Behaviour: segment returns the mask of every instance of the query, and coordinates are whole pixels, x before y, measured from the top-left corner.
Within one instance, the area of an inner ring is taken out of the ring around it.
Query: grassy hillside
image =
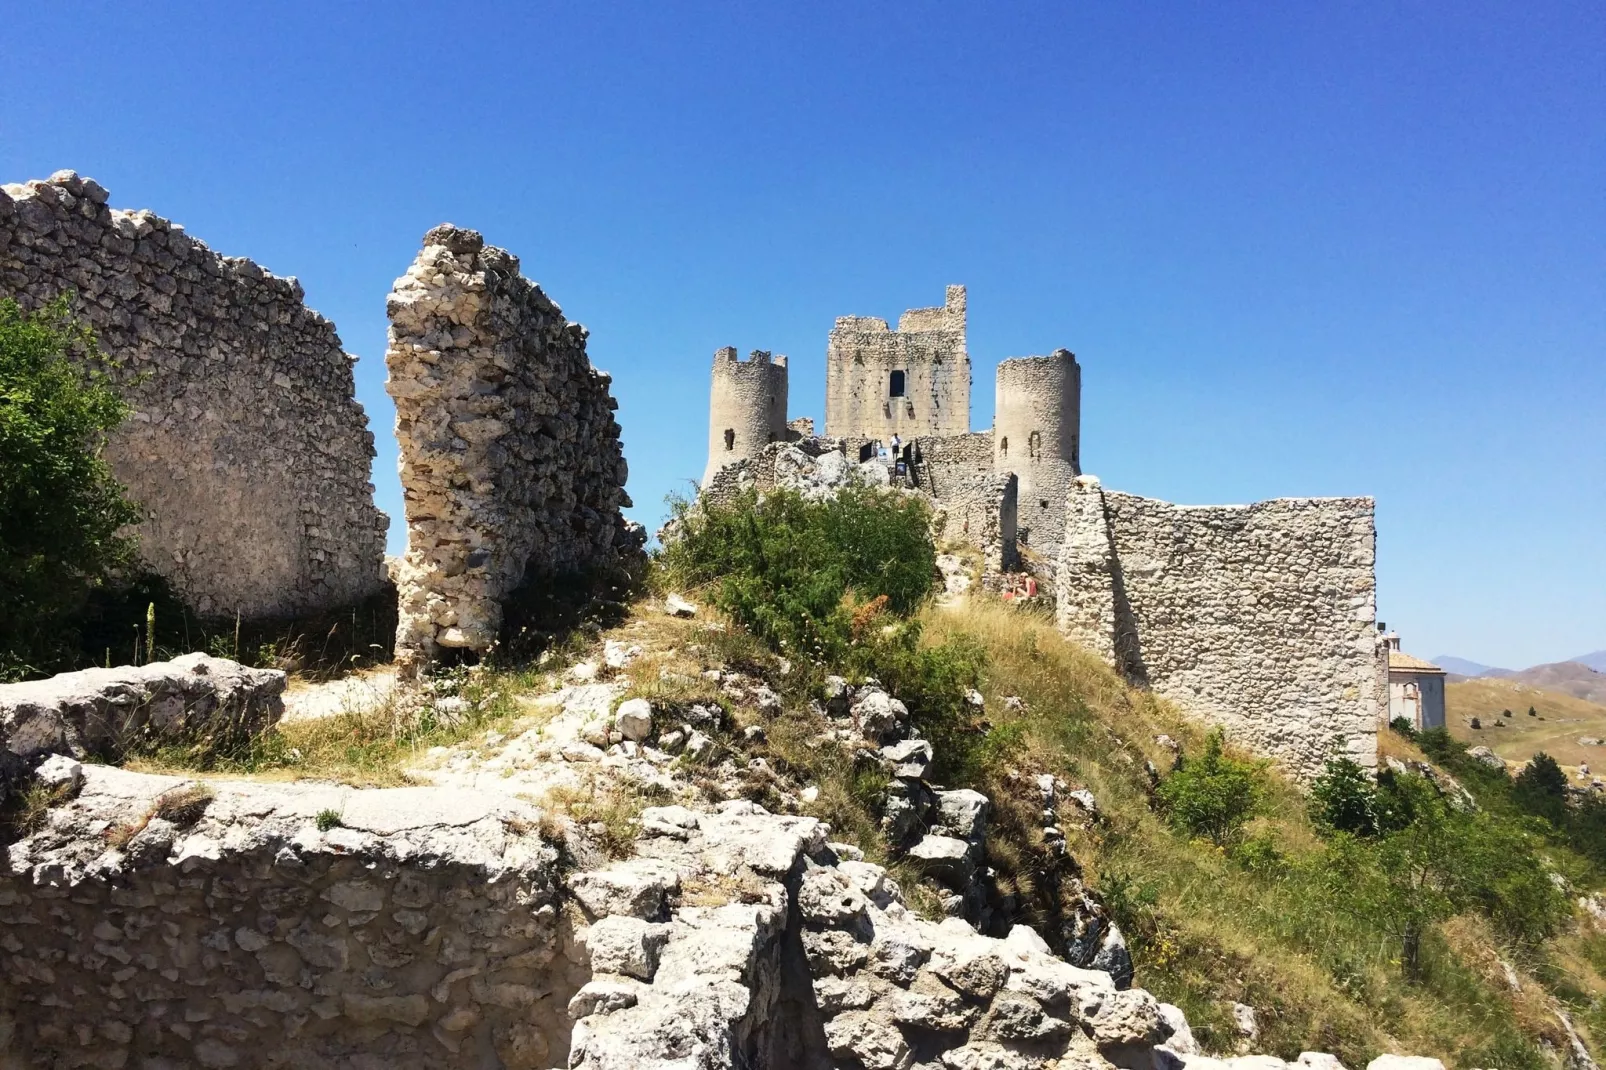
[[[1507,679],[1475,679],[1446,685],[1447,726],[1454,738],[1470,745],[1485,745],[1510,762],[1523,763],[1542,750],[1571,771],[1583,761],[1606,771],[1606,747],[1580,746],[1577,741],[1580,737],[1606,738],[1606,706],[1559,692],[1544,690]],[[1480,730],[1469,727],[1474,716],[1481,722]],[[1530,718],[1526,712],[1531,706],[1537,715]],[[1505,721],[1505,727],[1495,727],[1497,721]],[[1502,716],[1509,709],[1511,717]]]
[[[908,704],[915,726],[937,751],[932,780],[986,792],[993,804],[986,859],[1000,892],[1020,903],[1019,915],[1053,942],[1067,892],[1090,887],[1118,921],[1133,953],[1137,984],[1184,1008],[1200,1042],[1214,1054],[1234,1053],[1233,1003],[1254,1006],[1262,1033],[1254,1048],[1292,1060],[1303,1051],[1329,1051],[1356,1068],[1384,1051],[1439,1057],[1451,1068],[1554,1069],[1569,1040],[1555,1011],[1564,1008],[1596,1051],[1606,1042],[1606,932],[1581,912],[1541,937],[1502,936],[1493,912],[1465,899],[1425,928],[1419,976],[1406,979],[1399,940],[1381,929],[1360,888],[1333,881],[1334,841],[1311,821],[1306,794],[1271,767],[1243,760],[1256,782],[1260,806],[1243,834],[1222,847],[1176,830],[1159,804],[1178,765],[1167,735],[1198,770],[1206,731],[1063,638],[1043,611],[1013,606],[979,592],[952,605],[928,601],[933,555],[921,514],[849,500],[845,507],[781,501],[762,514],[752,505],[685,539],[704,544],[667,553],[655,573],[661,594],[671,583],[706,606],[695,620],[677,620],[641,600],[623,620],[591,620],[536,668],[515,664],[462,676],[467,713],[448,724],[393,702],[378,711],[289,724],[231,767],[252,772],[395,784],[434,747],[510,736],[552,715],[536,697],[556,688],[565,661],[595,656],[610,637],[643,649],[623,672],[630,690],[664,712],[715,703],[728,714],[716,758],[676,766],[712,803],[734,791],[774,809],[800,807],[893,869],[915,907],[934,910],[938,895],[882,843],[879,821],[889,778],[880,765],[845,747],[821,708],[826,673],[876,678]],[[1502,823],[1504,837],[1487,854],[1541,858],[1572,899],[1599,888],[1602,874],[1556,831],[1515,810],[1508,777],[1469,760],[1443,738],[1430,741],[1447,769],[1479,799],[1478,818]],[[608,850],[626,855],[640,799],[542,799],[605,831]],[[1036,777],[1046,772],[1093,793],[1100,816],[1079,821],[1067,801],[1058,808],[1068,853],[1046,841]],[[1382,757],[1435,769],[1413,741],[1385,732]],[[732,673],[774,691],[781,703],[760,709],[747,683],[733,692],[720,683]],[[1545,726],[1562,719],[1566,696],[1547,699]],[[961,696],[973,682],[984,696],[981,710]],[[1536,882],[1554,902],[1556,890],[1543,872]]]

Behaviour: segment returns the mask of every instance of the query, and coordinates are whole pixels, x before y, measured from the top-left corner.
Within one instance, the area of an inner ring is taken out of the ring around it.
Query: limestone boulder
[[[115,758],[134,748],[203,743],[222,745],[248,740],[272,728],[282,716],[286,677],[283,671],[251,668],[199,652],[165,662],[64,673],[44,680],[0,685],[0,790],[50,754],[78,758]]]

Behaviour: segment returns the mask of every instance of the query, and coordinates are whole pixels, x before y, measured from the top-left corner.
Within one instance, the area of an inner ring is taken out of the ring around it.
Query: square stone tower
[[[949,285],[943,307],[906,310],[894,332],[883,319],[872,317],[838,317],[828,341],[825,434],[831,437],[889,440],[895,432],[905,440],[918,436],[962,434],[969,430],[971,367],[966,345],[966,291],[962,285]]]

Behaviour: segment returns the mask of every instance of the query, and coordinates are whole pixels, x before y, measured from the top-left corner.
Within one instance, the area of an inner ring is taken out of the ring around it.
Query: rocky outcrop
[[[282,671],[248,668],[229,660],[193,653],[165,662],[72,672],[37,681],[0,685],[0,799],[9,783],[49,754],[68,755],[81,759],[119,755],[130,749],[199,743],[216,746],[253,738],[275,725],[282,714],[286,676]]]
[[[246,258],[222,256],[172,222],[148,211],[109,208],[107,191],[92,180],[64,170],[45,180],[0,187],[0,297],[14,297],[29,310],[71,292],[73,311],[94,327],[102,347],[116,364],[109,371],[133,413],[110,437],[106,457],[145,515],[139,526],[141,558],[200,613],[251,619],[314,612],[355,603],[381,590],[386,517],[375,508],[369,477],[375,442],[354,392],[353,364],[331,322],[307,307],[298,280],[274,275]]]
[[[397,661],[408,672],[433,659],[441,647],[484,651],[497,640],[503,601],[528,576],[569,572],[636,558],[644,541],[640,527],[626,522],[619,511],[631,504],[623,488],[627,477],[607,374],[593,369],[586,354],[586,328],[570,322],[540,288],[520,275],[518,257],[484,243],[479,233],[446,224],[426,233],[423,250],[387,298],[390,321],[387,391],[395,401],[408,534],[407,550],[394,571],[399,597]]]

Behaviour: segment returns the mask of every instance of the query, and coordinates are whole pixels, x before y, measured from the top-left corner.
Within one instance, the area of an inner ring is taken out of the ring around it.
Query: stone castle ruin
[[[1027,568],[1052,585],[1059,627],[1131,678],[1231,732],[1237,742],[1277,759],[1297,775],[1315,776],[1332,754],[1347,754],[1368,769],[1376,765],[1376,734],[1386,702],[1386,672],[1375,634],[1375,531],[1370,498],[1281,499],[1244,506],[1190,507],[1109,491],[1080,473],[1081,366],[1070,351],[1003,360],[997,365],[995,419],[990,432],[969,431],[970,358],[965,338],[966,292],[950,285],[944,306],[904,312],[895,331],[877,317],[839,317],[829,336],[824,437],[791,430],[785,415],[786,361],[741,364],[728,349],[715,359],[709,462],[702,493],[709,500],[728,500],[744,487],[812,487],[845,479],[849,469],[870,482],[900,484],[930,500],[943,537],[977,547],[989,574]],[[731,390],[732,366],[756,385],[747,391]],[[881,449],[897,442],[895,453],[883,461]]]
[[[118,363],[112,374],[134,413],[111,437],[106,457],[146,516],[138,528],[143,562],[201,614],[263,618],[321,611],[358,602],[382,587],[386,518],[374,506],[369,470],[375,450],[363,410],[354,398],[353,363],[330,322],[305,306],[299,282],[270,274],[250,260],[217,254],[178,225],[149,212],[108,208],[105,188],[66,170],[47,180],[0,186],[0,291],[31,309],[71,292],[74,311],[95,328],[106,353]]]
[[[971,363],[966,342],[967,295],[964,286],[948,286],[944,306],[905,311],[896,330],[877,317],[839,317],[830,333],[827,348],[826,410],[823,437],[812,436],[812,420],[787,421],[787,360],[756,351],[752,362],[735,361],[731,348],[716,353],[710,411],[710,452],[703,491],[725,497],[744,485],[771,486],[786,443],[816,458],[834,450],[855,461],[869,460],[897,437],[904,481],[928,495],[944,524],[944,535],[976,545],[995,572],[1014,568],[1019,545],[1028,545],[1046,570],[1052,570],[1063,529],[1064,498],[1079,469],[1080,368],[1070,351],[1003,361],[997,370],[997,414],[992,432],[970,432]]]
[[[625,522],[619,510],[631,504],[623,488],[627,477],[607,374],[593,369],[586,354],[586,328],[569,322],[539,287],[520,275],[518,257],[484,243],[479,233],[445,224],[425,234],[423,249],[387,299],[390,321],[387,390],[395,401],[409,544],[395,571],[399,605],[397,664],[407,672],[435,659],[442,647],[483,653],[499,636],[503,600],[531,574],[574,572],[640,551],[639,529]]]

